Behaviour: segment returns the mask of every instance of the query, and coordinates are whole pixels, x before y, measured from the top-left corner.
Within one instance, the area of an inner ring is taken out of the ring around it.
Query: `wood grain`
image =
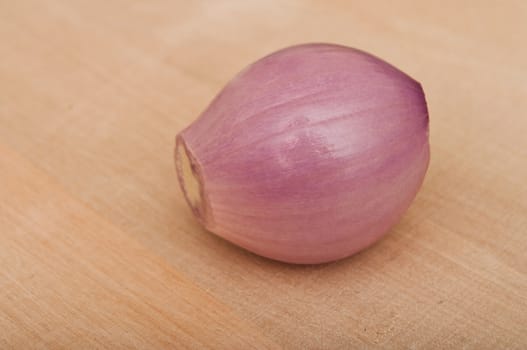
[[[0,291],[0,347],[14,348],[41,347],[129,347],[247,348],[247,341],[254,347],[300,349],[399,348],[525,348],[527,344],[527,126],[527,50],[522,43],[527,35],[527,3],[523,1],[351,1],[147,1],[68,1],[0,1]],[[172,158],[174,135],[198,115],[224,83],[246,64],[274,50],[292,44],[311,41],[334,42],[362,48],[388,60],[421,81],[427,95],[431,120],[432,161],[424,186],[408,213],[386,238],[367,251],[338,263],[303,267],[285,265],[254,256],[202,230],[193,219],[177,187]]]
[[[49,348],[147,348],[158,349],[172,346],[194,348],[272,348],[272,343],[244,323],[227,307],[197,287],[174,269],[104,221],[96,214],[69,196],[42,172],[5,148],[0,148],[1,198],[8,199],[0,204],[2,214],[2,230],[0,255],[2,288],[0,294],[0,348]]]

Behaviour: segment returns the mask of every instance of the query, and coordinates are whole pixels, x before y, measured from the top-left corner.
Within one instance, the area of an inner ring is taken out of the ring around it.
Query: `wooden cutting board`
[[[0,2],[0,349],[60,348],[138,348],[299,349],[414,348],[525,349],[527,345],[527,17],[526,1],[241,1],[20,0]],[[420,81],[426,90],[431,120],[432,161],[424,186],[407,214],[385,239],[361,254],[339,262],[320,266],[289,266],[252,255],[204,231],[192,217],[177,186],[172,157],[175,134],[195,119],[226,81],[247,64],[276,49],[303,42],[331,42],[358,47],[386,59]]]

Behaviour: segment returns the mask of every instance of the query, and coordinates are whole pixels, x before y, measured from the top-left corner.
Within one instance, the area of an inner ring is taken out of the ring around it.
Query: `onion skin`
[[[181,187],[193,212],[206,229],[254,253],[280,261],[303,264],[323,263],[347,257],[371,245],[384,235],[399,221],[420,188],[429,163],[428,114],[424,93],[420,84],[391,65],[367,53],[347,47],[329,44],[305,44],[284,49],[263,58],[249,66],[228,83],[196,121],[176,137],[176,166]],[[190,183],[195,187],[191,196]]]

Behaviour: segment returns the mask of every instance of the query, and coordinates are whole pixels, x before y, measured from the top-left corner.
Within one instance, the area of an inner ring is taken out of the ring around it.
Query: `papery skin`
[[[201,183],[201,208],[193,211],[207,229],[226,239],[259,255],[286,262],[304,264],[329,262],[349,256],[367,247],[382,237],[401,217],[412,201],[421,185],[429,163],[428,114],[424,94],[420,84],[391,65],[367,53],[343,46],[327,44],[305,44],[284,49],[265,57],[246,68],[227,84],[196,121],[177,136],[177,147],[184,145],[193,159],[197,178]],[[180,173],[180,182],[185,193],[185,185]]]

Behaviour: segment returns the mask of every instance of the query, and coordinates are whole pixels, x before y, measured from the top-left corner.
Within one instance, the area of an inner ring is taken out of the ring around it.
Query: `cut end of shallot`
[[[206,223],[207,206],[204,197],[200,167],[198,163],[194,157],[181,136],[178,136],[176,140],[176,148],[175,152],[176,168],[181,189],[188,204],[199,221],[205,225]]]

